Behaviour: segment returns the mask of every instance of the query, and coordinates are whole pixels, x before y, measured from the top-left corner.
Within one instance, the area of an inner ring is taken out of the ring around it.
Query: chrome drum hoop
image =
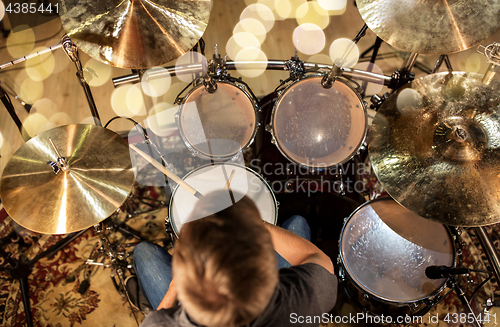
[[[432,265],[456,266],[456,251],[453,237],[447,227],[419,216],[403,207],[388,196],[369,201],[363,204],[352,213],[344,224],[339,241],[339,263],[341,267],[341,278],[347,281],[346,289],[351,297],[367,311],[375,315],[387,315],[396,316],[425,314],[432,306],[430,303],[445,289],[448,279],[428,279],[425,275],[425,268]],[[394,290],[398,291],[406,296],[399,296]],[[369,253],[365,247],[373,247]],[[392,251],[387,257],[381,257]]]
[[[345,163],[356,154],[366,138],[368,121],[365,104],[359,93],[342,78],[337,78],[330,89],[326,89],[320,84],[324,74],[314,74],[305,77],[294,82],[281,91],[278,99],[274,105],[270,124],[265,129],[272,134],[272,141],[283,155],[290,161],[300,165],[316,169],[326,168]]]
[[[221,173],[223,168],[227,168],[226,174],[229,178],[232,170],[236,170],[231,181],[231,188],[233,192],[237,192],[245,194],[256,204],[262,219],[276,226],[278,214],[278,203],[272,190],[268,183],[258,174],[253,170],[248,167],[239,165],[234,163],[214,163],[201,166],[193,170],[184,176],[183,180],[202,194],[205,195],[213,191],[224,189],[226,182],[225,176]],[[170,199],[168,211],[168,220],[175,235],[178,236],[183,223],[188,217],[198,199],[183,188],[178,185],[174,188]],[[175,201],[182,201],[183,208],[179,208],[183,211],[179,214]],[[207,175],[208,171],[212,174]]]
[[[260,108],[256,99],[246,89],[244,84],[233,83],[229,81],[215,80],[218,89],[213,93],[209,93],[203,84],[195,86],[182,100],[179,106],[179,110],[176,115],[176,120],[180,135],[184,143],[193,154],[204,159],[227,160],[234,158],[253,143],[260,124],[258,113]],[[195,101],[196,107],[186,105]]]

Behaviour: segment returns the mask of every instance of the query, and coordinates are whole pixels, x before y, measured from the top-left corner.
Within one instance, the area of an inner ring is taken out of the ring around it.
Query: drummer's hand
[[[175,285],[174,279],[173,279],[170,284],[167,292],[157,308],[157,310],[163,309],[167,309],[173,307],[177,303],[176,299],[177,297],[177,293]]]

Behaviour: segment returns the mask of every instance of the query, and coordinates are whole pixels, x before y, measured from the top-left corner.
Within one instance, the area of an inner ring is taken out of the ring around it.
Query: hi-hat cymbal
[[[424,54],[446,54],[466,50],[476,45],[494,33],[500,26],[500,0],[471,0],[467,1],[455,0],[422,1],[418,0],[357,0],[356,4],[363,19],[371,30],[378,36],[390,45],[409,52]]]
[[[27,229],[41,233],[54,234],[70,233],[88,228],[100,222],[109,216],[121,206],[128,196],[134,184],[134,176],[127,142],[116,133],[99,126],[74,124],[55,128],[42,133],[31,139],[17,150],[4,168],[0,188],[0,196],[7,213],[19,224]],[[60,171],[56,175],[48,161],[57,162],[58,157],[48,138],[51,139],[61,156],[66,158],[70,171]]]
[[[373,168],[379,180],[390,195],[402,205],[423,217],[446,225],[461,226],[482,226],[500,222],[500,81],[494,79],[490,85],[486,85],[481,82],[482,75],[455,72],[434,74],[417,79],[393,94],[384,102],[374,118],[369,134],[369,152]]]
[[[193,47],[201,37],[206,29],[210,14],[211,6],[211,0],[155,0],[151,1],[135,0],[113,1],[68,0],[59,0],[61,22],[71,40],[83,51],[93,58],[110,65],[118,67],[136,69],[150,68],[164,64],[181,56]]]

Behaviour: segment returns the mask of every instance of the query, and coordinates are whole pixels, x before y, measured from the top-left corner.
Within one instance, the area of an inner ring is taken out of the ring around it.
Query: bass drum
[[[361,310],[372,314],[396,317],[422,315],[432,308],[432,303],[445,287],[446,279],[430,279],[425,276],[425,269],[429,266],[438,265],[455,266],[455,246],[449,231],[445,226],[423,218],[403,207],[390,198],[378,198],[362,205],[352,213],[344,225],[339,242],[341,267],[339,275],[344,282],[345,289],[349,296]]]
[[[224,160],[231,159],[249,146],[254,140],[258,125],[258,112],[259,108],[256,100],[245,90],[243,85],[238,85],[228,81],[216,81],[217,88],[214,93],[209,93],[202,84],[192,89],[182,101],[176,118],[182,140],[192,153],[205,159]]]
[[[273,109],[270,125],[266,126],[266,130],[272,133],[273,137],[272,141],[283,155],[290,161],[300,165],[312,168],[325,168],[344,163],[353,157],[357,152],[365,138],[367,129],[367,118],[364,103],[358,92],[341,79],[337,79],[331,88],[326,89],[320,84],[324,75],[315,75],[306,77],[295,82],[282,91]]]
[[[195,169],[186,175],[183,180],[203,195],[215,191],[225,189],[228,178],[232,176],[230,180],[230,187],[233,192],[244,194],[254,201],[258,209],[262,219],[272,224],[276,224],[277,218],[277,202],[273,192],[265,180],[252,170],[246,167],[231,163],[217,163],[213,165],[206,165]],[[171,196],[169,208],[169,221],[173,231],[177,237],[182,227],[191,218],[191,213],[193,209],[198,201],[196,197],[181,187],[176,186]],[[233,200],[238,201],[239,197]]]

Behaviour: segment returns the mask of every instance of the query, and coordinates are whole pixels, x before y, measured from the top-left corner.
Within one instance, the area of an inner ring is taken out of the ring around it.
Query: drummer
[[[155,310],[147,315],[141,326],[206,326],[210,327],[263,326],[288,326],[292,323],[299,326],[317,326],[318,322],[311,324],[295,324],[302,317],[318,317],[329,312],[335,304],[337,295],[337,283],[332,262],[329,257],[309,241],[311,230],[302,216],[294,216],[286,221],[281,228],[263,221],[255,204],[246,196],[228,208],[218,211],[217,207],[228,195],[227,191],[218,191],[202,196],[191,215],[203,218],[185,224],[180,232],[173,257],[160,246],[145,242],[139,244],[134,251],[134,265],[142,292]]]

